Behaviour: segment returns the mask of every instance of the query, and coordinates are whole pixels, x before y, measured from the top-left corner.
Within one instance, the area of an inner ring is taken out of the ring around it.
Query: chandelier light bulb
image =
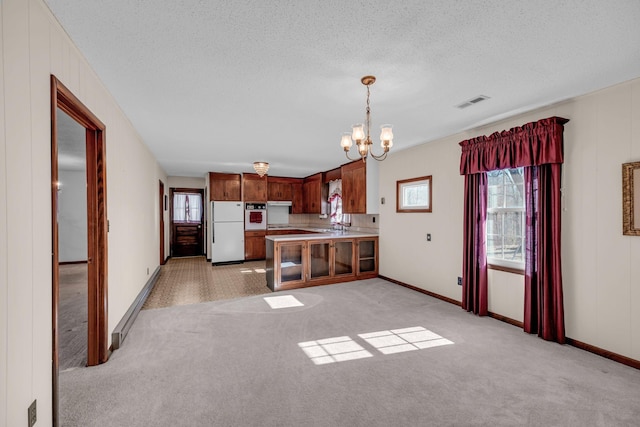
[[[351,133],[347,132],[346,132],[342,134],[341,145],[345,151],[348,151],[351,147],[353,145],[351,137]]]
[[[364,127],[363,124],[357,124],[352,126],[352,137],[353,141],[361,141],[365,139]]]
[[[380,137],[381,143],[382,148],[383,148],[387,149],[392,147],[393,145],[393,138],[392,125],[388,124],[385,124],[381,126],[381,133]]]

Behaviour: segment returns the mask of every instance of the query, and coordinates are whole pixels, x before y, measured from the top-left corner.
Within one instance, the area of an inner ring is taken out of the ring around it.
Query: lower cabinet
[[[357,240],[357,273],[358,279],[363,279],[377,277],[378,275],[378,237],[373,238],[362,238]]]
[[[378,275],[377,262],[377,237],[371,238],[312,239],[308,240],[283,241],[279,242],[268,239],[266,243],[266,250],[267,284],[272,291],[343,282],[374,277]]]
[[[265,238],[266,232],[263,230],[259,231],[245,231],[245,260],[258,260],[265,259],[266,255],[266,251]]]
[[[349,277],[355,278],[355,239],[341,239],[339,240],[314,240],[308,241],[308,262],[309,266],[307,280],[309,283],[320,280],[326,283],[326,279]]]

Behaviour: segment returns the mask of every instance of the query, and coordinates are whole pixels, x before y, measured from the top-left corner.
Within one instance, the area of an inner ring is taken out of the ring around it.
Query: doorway
[[[165,250],[165,230],[164,213],[168,208],[168,202],[167,197],[164,193],[164,184],[160,179],[159,184],[159,237],[160,265],[164,265],[166,261]]]
[[[170,211],[171,225],[171,257],[200,256],[204,254],[203,211],[204,210],[203,199],[204,189],[186,188],[170,188],[171,207]]]
[[[51,80],[51,180],[52,246],[52,347],[53,416],[54,425],[58,425],[59,404],[58,383],[59,378],[60,300],[60,238],[59,219],[60,211],[59,194],[61,178],[59,164],[65,161],[59,157],[58,130],[58,111],[61,111],[83,128],[84,138],[84,151],[86,170],[86,242],[87,340],[86,365],[91,366],[106,362],[108,358],[107,279],[107,234],[108,230],[106,196],[106,158],[104,134],[105,125],[65,87],[53,74]]]
[[[58,359],[60,372],[87,366],[88,283],[87,248],[88,239],[87,232],[87,204],[86,143],[85,139],[86,129],[59,108],[56,107],[57,129],[58,165],[57,198],[58,206],[57,212],[59,277],[58,320]]]

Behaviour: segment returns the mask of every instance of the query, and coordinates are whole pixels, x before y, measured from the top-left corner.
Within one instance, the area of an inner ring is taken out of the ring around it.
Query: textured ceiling
[[[444,1],[425,0],[399,1],[291,0],[164,1],[46,0],[50,8],[116,99],[167,173],[174,176],[203,176],[206,171],[250,172],[252,161],[262,160],[271,163],[270,175],[300,177],[335,167],[347,161],[339,145],[340,134],[364,119],[366,90],[359,78],[370,73],[379,79],[371,88],[372,132],[377,150],[379,124],[393,123],[395,140],[392,152],[640,76],[640,1],[565,0],[559,1]],[[481,94],[491,98],[464,110],[454,107]]]

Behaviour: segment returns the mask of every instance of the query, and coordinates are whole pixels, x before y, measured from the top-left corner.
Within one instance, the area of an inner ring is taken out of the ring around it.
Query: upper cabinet
[[[294,179],[290,178],[268,177],[268,201],[293,201],[293,193],[292,182]]]
[[[234,174],[210,172],[209,175],[210,201],[241,201],[241,174]]]
[[[246,173],[242,175],[243,187],[244,201],[249,202],[267,202],[267,177],[260,177],[256,174]]]
[[[303,183],[304,205],[304,213],[322,214],[326,213],[327,197],[328,187],[325,185],[323,173],[319,173],[304,179]]]
[[[359,160],[341,166],[342,186],[343,212],[351,214],[375,214],[379,213],[378,197],[378,163],[373,159],[368,159],[367,163]]]
[[[291,184],[292,188],[292,207],[291,214],[301,214],[305,213],[305,202],[303,186],[303,179],[296,179],[296,181]]]

